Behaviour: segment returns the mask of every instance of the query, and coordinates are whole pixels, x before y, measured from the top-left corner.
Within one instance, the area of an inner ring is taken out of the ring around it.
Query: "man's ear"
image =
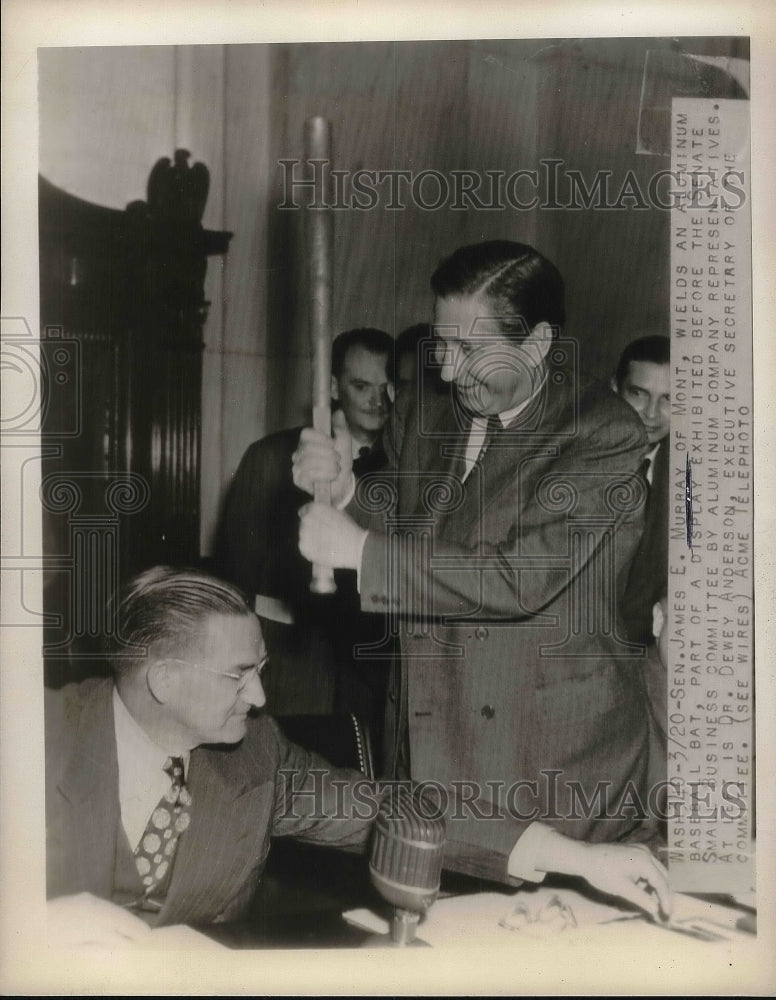
[[[337,377],[333,375],[331,377],[331,399],[338,401],[339,399],[339,389]]]
[[[619,395],[619,388],[615,377],[613,375],[610,380],[610,384],[611,388],[615,393]]]
[[[547,321],[540,321],[532,330],[522,343],[530,349],[531,356],[536,359],[537,364],[545,359],[552,343],[552,327]]]
[[[168,660],[160,659],[162,660],[153,660],[150,664],[146,672],[146,682],[149,692],[156,702],[160,704],[165,704],[168,700],[169,691],[172,680],[172,672]]]

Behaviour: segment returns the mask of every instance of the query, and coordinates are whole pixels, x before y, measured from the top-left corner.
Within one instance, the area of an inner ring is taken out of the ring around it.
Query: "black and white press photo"
[[[315,992],[512,992],[665,991],[671,968],[681,989],[746,994],[762,985],[763,903],[768,801],[755,788],[769,765],[755,717],[761,692],[754,633],[769,612],[755,581],[755,519],[768,509],[760,486],[755,235],[762,192],[753,181],[753,38],[745,31],[666,31],[536,33],[517,20],[498,38],[488,29],[409,37],[264,32],[123,37],[35,45],[35,112],[26,200],[33,267],[15,266],[34,302],[3,295],[3,504],[16,526],[3,537],[4,622],[32,681],[39,774],[38,934],[44,952],[134,967],[139,988],[174,988],[139,971],[152,952],[204,962],[214,991],[238,989]],[[478,976],[468,948],[494,964]]]

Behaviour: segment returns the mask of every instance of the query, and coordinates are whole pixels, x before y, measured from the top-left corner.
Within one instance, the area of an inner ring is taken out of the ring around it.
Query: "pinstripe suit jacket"
[[[356,772],[337,769],[286,740],[268,716],[249,719],[248,732],[240,744],[232,747],[200,747],[191,752],[187,783],[193,798],[190,826],[181,838],[166,899],[157,924],[204,924],[237,919],[247,907],[261,877],[272,835],[291,835],[307,841],[361,849],[366,845],[371,824],[363,819],[321,821],[311,817],[316,803],[311,796],[295,799],[294,816],[286,815],[290,787],[278,771],[286,768],[298,772],[296,789],[310,789],[316,780],[310,769],[325,768],[318,805],[334,807],[329,780],[357,778]],[[85,891],[107,899],[112,899],[117,833],[121,822],[118,792],[118,769],[114,731],[111,681],[101,679],[46,692],[46,763],[47,893],[50,898]]]
[[[502,801],[515,818],[545,819],[573,837],[610,841],[637,834],[638,817],[625,810],[608,820],[573,803],[570,782],[578,782],[589,800],[603,780],[616,804],[630,782],[646,804],[648,713],[642,675],[643,649],[624,642],[615,604],[641,531],[644,491],[636,472],[647,447],[643,428],[632,410],[601,384],[552,365],[543,391],[493,443],[461,487],[462,457],[469,430],[450,395],[429,395],[405,413],[397,409],[385,448],[394,466],[390,489],[379,490],[377,479],[363,481],[348,511],[372,529],[381,521],[370,509],[392,492],[395,500],[388,523],[368,535],[361,563],[361,607],[396,611],[403,655],[388,706],[395,751],[408,743],[412,779],[437,782],[454,791],[456,782],[475,782],[486,814],[494,801]],[[476,830],[482,847],[488,847],[500,825],[483,821]],[[407,536],[426,532],[428,541],[406,546]],[[504,795],[517,781],[526,783],[511,800]]]

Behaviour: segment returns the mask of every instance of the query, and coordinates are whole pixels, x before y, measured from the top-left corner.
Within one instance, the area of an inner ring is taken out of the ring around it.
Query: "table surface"
[[[314,845],[306,845],[283,839],[273,843],[264,877],[246,918],[236,923],[197,928],[218,942],[234,948],[344,948],[361,946],[370,934],[349,924],[341,915],[345,910],[366,907],[389,920],[392,908],[382,900],[370,882],[366,856]],[[441,896],[486,891],[503,892],[507,900],[515,890],[498,884],[445,872],[442,877]]]
[[[392,911],[370,884],[366,857],[329,848],[303,845],[287,839],[274,842],[265,876],[246,918],[238,923],[208,926],[198,929],[218,943],[237,949],[275,948],[360,948],[370,939],[370,932],[351,925],[341,916],[345,911],[366,908],[388,920]],[[482,894],[487,894],[495,911],[502,905],[505,914],[513,904],[514,888],[444,871],[439,899],[479,894],[475,908],[481,909]],[[520,898],[529,901],[547,890],[576,894],[581,903],[611,904],[612,900],[591,889],[582,880],[550,875],[542,887],[525,885],[520,891]],[[698,898],[709,903],[734,905],[729,898],[709,894]],[[752,921],[755,916],[750,908],[739,907],[740,915]]]

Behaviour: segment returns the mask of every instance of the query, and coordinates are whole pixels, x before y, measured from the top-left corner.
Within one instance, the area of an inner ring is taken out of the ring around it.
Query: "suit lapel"
[[[188,921],[217,916],[242,884],[244,871],[256,859],[257,845],[261,840],[267,820],[272,814],[274,785],[269,781],[257,783],[255,776],[251,777],[239,748],[221,750],[200,748],[192,752],[187,782],[192,798],[191,823],[180,840],[168,894],[160,916],[160,923],[178,922],[182,913]]]
[[[669,449],[666,441],[662,441],[653,461],[652,483],[648,487],[648,493],[644,529],[638,551],[639,557],[652,558],[649,565],[640,567],[640,572],[646,572],[658,575],[665,570],[665,561],[668,555],[662,555],[658,558],[659,553],[667,552],[668,523],[667,518],[667,506],[668,486],[667,482]]]
[[[423,501],[424,487],[439,474],[457,474],[456,453],[463,454],[466,439],[456,422],[456,416],[448,396],[439,394],[430,398],[421,411],[415,410],[415,419],[410,421],[401,448],[401,470],[404,474],[399,477],[399,510],[402,514],[427,513]],[[460,469],[464,468],[461,460]]]
[[[118,772],[112,702],[113,684],[107,682],[95,689],[84,706],[80,718],[74,753],[59,785],[59,791],[66,801],[65,815],[67,847],[67,855],[73,862],[72,883],[108,899],[112,890],[115,856],[116,833],[120,818],[118,794]]]
[[[483,531],[486,509],[507,504],[512,512],[521,502],[518,492],[517,475],[521,456],[536,453],[536,434],[546,434],[549,423],[551,395],[548,391],[549,381],[549,377],[527,408],[496,434],[487,450],[466,478],[462,505],[436,522],[438,538],[447,535],[459,542],[467,540],[471,544],[484,541]],[[462,435],[462,442],[456,450],[450,469],[462,478],[464,467],[464,456],[469,430]]]
[[[429,404],[422,428],[417,428],[414,436],[417,443],[409,461],[404,462],[403,467],[412,474],[402,477],[414,491],[412,496],[401,496],[400,501],[400,511],[427,515],[431,513],[424,498],[424,488],[435,481],[444,485],[449,479],[462,484],[465,470],[465,452],[471,425],[471,418],[465,415],[457,404],[452,389],[449,394],[434,396]],[[436,535],[440,535],[449,514],[441,513],[435,515]]]
[[[658,497],[662,495],[667,490],[668,468],[669,463],[668,460],[670,450],[669,439],[667,438],[661,442],[654,460],[654,467],[651,493]]]

